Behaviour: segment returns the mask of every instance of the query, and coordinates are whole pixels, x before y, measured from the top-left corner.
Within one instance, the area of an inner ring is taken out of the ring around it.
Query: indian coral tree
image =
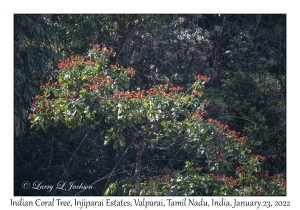
[[[99,137],[105,145],[113,145],[114,150],[124,146],[126,149],[112,171],[108,171],[107,181],[108,185],[104,194],[147,195],[285,195],[285,183],[283,174],[269,174],[264,171],[263,164],[267,157],[257,154],[252,154],[246,137],[217,120],[203,118],[205,113],[204,108],[209,102],[204,95],[205,83],[209,82],[210,78],[202,75],[194,75],[195,82],[189,86],[173,86],[169,83],[157,84],[146,90],[138,88],[130,90],[130,81],[137,73],[134,68],[115,65],[108,62],[113,50],[108,48],[101,48],[99,44],[90,44],[91,49],[89,55],[66,58],[58,63],[59,71],[46,83],[40,85],[43,95],[35,95],[28,118],[34,128],[46,130],[61,123],[72,129],[82,126],[90,125],[90,129],[99,128]],[[166,160],[179,154],[184,158],[181,164],[173,163],[178,160],[170,160],[165,167],[159,170],[145,160],[145,156],[154,157],[158,154],[162,154]],[[131,169],[127,168],[126,176],[114,178],[116,171],[120,169],[122,162],[128,164]],[[124,155],[130,150],[134,151],[134,158],[125,161]],[[92,185],[104,179],[90,181]]]

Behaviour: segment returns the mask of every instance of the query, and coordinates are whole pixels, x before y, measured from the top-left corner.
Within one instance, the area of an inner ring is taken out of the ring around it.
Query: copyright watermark
[[[30,182],[26,181],[25,180],[22,184],[22,188],[25,189],[29,189],[30,187]]]
[[[73,182],[67,181],[60,181],[55,185],[51,185],[47,184],[42,181],[35,181],[32,183],[28,181],[24,181],[22,184],[22,189],[28,190],[26,189],[40,190],[44,190],[48,192],[49,194],[53,189],[58,190],[66,191],[75,190],[81,190],[92,189],[95,188],[91,185],[86,185],[82,183],[78,184],[77,181],[71,181]]]

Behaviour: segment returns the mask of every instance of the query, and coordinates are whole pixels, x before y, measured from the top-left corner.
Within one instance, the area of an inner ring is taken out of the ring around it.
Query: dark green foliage
[[[286,85],[285,81],[286,69],[286,15],[223,15],[223,21],[219,23],[221,33],[215,36],[215,40],[220,46],[214,46],[214,68],[217,73],[217,77],[213,78],[213,87],[209,98],[216,99],[208,111],[211,117],[220,119],[252,139],[254,152],[266,155],[268,158],[269,170],[273,172],[278,172],[278,170],[285,170],[286,138]],[[218,111],[213,114],[210,110],[217,109]]]
[[[102,23],[103,16],[83,15],[34,15],[16,14],[14,17],[14,100],[14,115],[15,121],[14,130],[16,137],[26,133],[27,110],[29,110],[31,102],[31,97],[40,93],[39,87],[47,81],[52,80],[53,73],[57,68],[56,66],[59,59],[63,58],[71,54],[82,54],[87,52],[87,46],[91,43],[98,42],[99,30],[97,23]]]

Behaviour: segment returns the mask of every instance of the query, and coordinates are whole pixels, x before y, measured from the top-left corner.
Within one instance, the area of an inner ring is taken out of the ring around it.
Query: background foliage
[[[97,183],[95,189],[83,192],[90,195],[101,195],[113,180],[125,178],[130,171],[126,167],[134,162],[136,155],[136,150],[130,150],[121,158],[126,148],[122,147],[114,148],[114,144],[104,145],[104,140],[99,137],[99,129],[103,129],[101,123],[92,128],[85,124],[72,131],[60,123],[55,127],[51,126],[46,131],[30,129],[30,122],[26,119],[32,103],[32,96],[41,94],[40,86],[48,81],[54,81],[58,61],[72,55],[84,55],[89,53],[88,49],[89,43],[97,43],[115,50],[110,56],[110,63],[136,69],[136,76],[130,80],[129,91],[137,88],[148,89],[155,84],[166,83],[188,87],[193,84],[195,75],[203,74],[212,78],[206,85],[205,98],[209,98],[210,102],[206,107],[204,118],[218,119],[243,135],[247,136],[248,146],[254,154],[260,154],[268,158],[263,162],[266,173],[276,176],[286,170],[286,15],[143,15],[139,14],[123,15],[22,15],[16,14],[14,18],[15,29],[14,34],[14,91],[15,179],[15,195],[42,195],[39,191],[22,190],[21,184],[25,179],[40,180],[50,183],[60,180],[82,180],[86,185],[103,177],[108,178]],[[175,148],[165,151],[145,151],[142,161],[144,165],[150,168],[153,176],[157,175],[159,169],[184,167],[189,156],[180,152]],[[115,170],[119,170],[115,178],[105,176]],[[74,195],[78,191],[65,193]],[[159,191],[153,187],[153,193]],[[174,172],[175,177],[180,176]],[[118,169],[113,168],[118,164]],[[53,195],[59,195],[57,191]]]

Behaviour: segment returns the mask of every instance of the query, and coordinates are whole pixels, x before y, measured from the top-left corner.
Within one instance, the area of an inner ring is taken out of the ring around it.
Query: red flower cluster
[[[178,96],[179,95],[170,93],[168,94],[163,91],[169,86],[160,84],[153,87],[146,91],[145,90],[141,90],[137,91],[133,90],[130,94],[130,92],[115,92],[113,98],[121,98],[125,97],[126,99],[139,98],[140,100],[144,100],[145,96],[145,93],[149,95],[154,95],[158,96],[171,97],[177,98]],[[176,91],[184,89],[181,87],[176,87],[174,88],[172,88],[172,91],[175,91],[175,88],[176,88]]]
[[[37,109],[35,110],[40,110],[40,107],[38,105],[32,104],[31,107]]]
[[[153,87],[146,91],[147,94],[152,95],[157,93],[157,89]],[[161,91],[159,91],[158,94],[161,95],[164,93]]]
[[[273,182],[275,182],[280,183],[278,184],[282,187],[286,187],[286,183],[282,182],[282,179],[281,178],[285,175],[281,173],[282,174],[275,174],[273,178],[270,180]]]
[[[216,122],[216,124],[217,126],[222,129],[227,130],[228,129],[228,125],[222,124],[221,123],[218,119]]]
[[[235,142],[240,143],[244,141],[246,137],[247,136],[238,137],[237,135],[234,139],[234,141],[237,141]]]
[[[210,118],[209,118],[205,120],[207,121],[206,122],[211,124],[216,122],[216,121]]]
[[[177,86],[178,87],[169,88],[169,91],[179,91],[183,90],[183,87]]]
[[[62,70],[68,69],[68,68],[77,66],[79,64],[78,59],[80,59],[80,57],[79,55],[76,59],[73,55],[71,58],[67,58],[63,60],[60,60],[58,63],[58,68],[60,69],[64,69]]]
[[[217,154],[215,152],[213,156],[219,158],[221,158],[225,155],[221,153],[222,154]]]
[[[196,114],[200,115],[204,115],[205,114],[202,110],[198,110],[197,109]]]
[[[243,168],[243,166],[239,166],[238,165],[237,170],[242,170]]]
[[[111,63],[110,68],[117,68],[117,65],[116,64],[112,64]]]
[[[196,117],[192,119],[194,120],[192,121],[203,121],[204,119],[205,118],[200,118]]]
[[[143,101],[145,96],[145,91],[143,90],[141,90],[137,92],[135,90],[130,93],[131,92],[118,92],[120,91],[115,92],[113,97],[114,99],[118,98],[122,98],[126,97],[124,98],[129,99],[137,98]]]
[[[198,171],[202,171],[203,169],[203,167],[201,166],[195,167],[195,170]]]
[[[134,75],[136,74],[136,70],[134,68],[130,67],[125,70],[129,73],[129,74]]]
[[[266,191],[262,188],[261,190],[257,191],[256,190],[256,194],[263,193]]]
[[[220,175],[215,175],[214,178],[218,180],[220,180],[224,178],[226,179],[226,175],[224,174]]]
[[[159,85],[155,85],[152,87],[159,89],[157,90],[167,89],[169,85],[167,84],[157,84]]]
[[[51,86],[51,85],[55,87],[56,86],[60,86],[60,85],[57,81],[51,84],[51,83],[49,80],[45,85],[41,85],[40,88],[41,89],[43,90],[44,89],[47,87]]]
[[[83,88],[93,90],[99,89],[100,87],[98,84],[94,83],[92,85],[88,84],[84,84]]]
[[[193,94],[200,96],[204,95],[202,94],[204,93],[196,90],[193,90],[192,93]]]
[[[201,104],[204,105],[209,104],[209,101],[206,99],[205,98]]]
[[[225,179],[223,180],[229,183],[233,183],[233,184],[240,179],[236,178],[238,179],[234,179],[232,176],[228,177],[224,174],[220,175],[214,175],[213,177],[218,180]],[[213,176],[209,173],[206,175],[209,177]]]
[[[28,119],[29,118],[33,117],[34,114],[33,113],[29,113],[28,115]]]
[[[261,160],[265,160],[266,158],[266,156],[262,156],[258,154],[256,155],[252,154],[252,158],[257,158]]]
[[[233,130],[229,130],[226,132],[230,135],[236,135],[237,133],[237,132]]]
[[[91,42],[90,47],[94,50],[99,51],[100,49],[100,44],[92,44]]]
[[[235,179],[231,176],[229,177],[225,177],[225,181],[231,183],[233,183],[237,180]]]
[[[91,84],[93,85],[89,88],[92,90],[98,89],[99,87],[99,85],[95,84]]]
[[[88,89],[90,89],[90,85],[88,84],[84,84],[83,88]]]
[[[77,98],[77,94],[70,95],[72,94],[68,93],[63,96],[66,98]],[[52,98],[52,102],[53,101],[56,99]]]
[[[283,181],[282,183],[281,181],[280,186],[285,188],[286,186],[286,185]]]
[[[39,95],[34,96],[36,97],[32,97],[32,100],[39,99],[43,98],[43,96]]]
[[[84,56],[84,59],[85,61],[82,60],[80,56],[74,57],[73,55],[71,58],[67,58],[63,60],[60,60],[58,64],[58,68],[64,70],[69,69],[67,68],[78,66],[80,64],[85,65],[89,65],[94,66],[98,63],[97,62],[93,62],[89,60],[88,61],[89,57],[88,56]]]
[[[229,130],[228,127],[228,125],[222,124],[221,124],[219,120],[214,120],[210,118],[209,118],[205,120],[207,121],[206,122],[211,124],[213,123],[217,125],[217,127],[218,127],[224,130],[227,130],[227,132],[229,135],[233,135],[234,137],[234,141],[238,143],[240,143],[244,141],[246,137],[246,136],[239,137],[238,135],[240,135],[240,132],[237,133],[237,132],[233,130]],[[224,133],[220,131],[219,130],[218,134],[221,135]],[[199,120],[201,120],[197,118],[197,122]],[[195,117],[194,120],[196,119]],[[193,114],[192,112],[191,114]],[[204,114],[203,112],[202,114]],[[202,119],[203,121],[203,118]]]
[[[237,133],[237,132],[233,130],[229,130],[228,127],[228,125],[223,125],[219,123],[218,122],[217,126],[223,129],[227,130],[227,132],[229,135],[233,135],[234,137],[234,141],[238,143],[240,143],[244,141],[246,137],[247,136],[238,137],[239,134],[240,136],[240,132]]]
[[[200,75],[195,75],[194,78],[200,80],[205,81],[209,81],[210,79],[210,77],[205,76],[198,74]]]
[[[103,53],[109,54],[113,52],[112,48],[111,50],[107,49],[105,49],[104,48]]]
[[[268,173],[264,174],[265,173],[260,173],[260,177],[263,178],[269,178],[269,174]]]
[[[94,83],[101,83],[105,84],[107,83],[111,83],[114,81],[112,80],[114,79],[110,78],[107,80],[102,77],[96,76],[94,76],[93,79]]]
[[[275,174],[276,177],[283,177],[285,175],[281,173],[279,174]]]

